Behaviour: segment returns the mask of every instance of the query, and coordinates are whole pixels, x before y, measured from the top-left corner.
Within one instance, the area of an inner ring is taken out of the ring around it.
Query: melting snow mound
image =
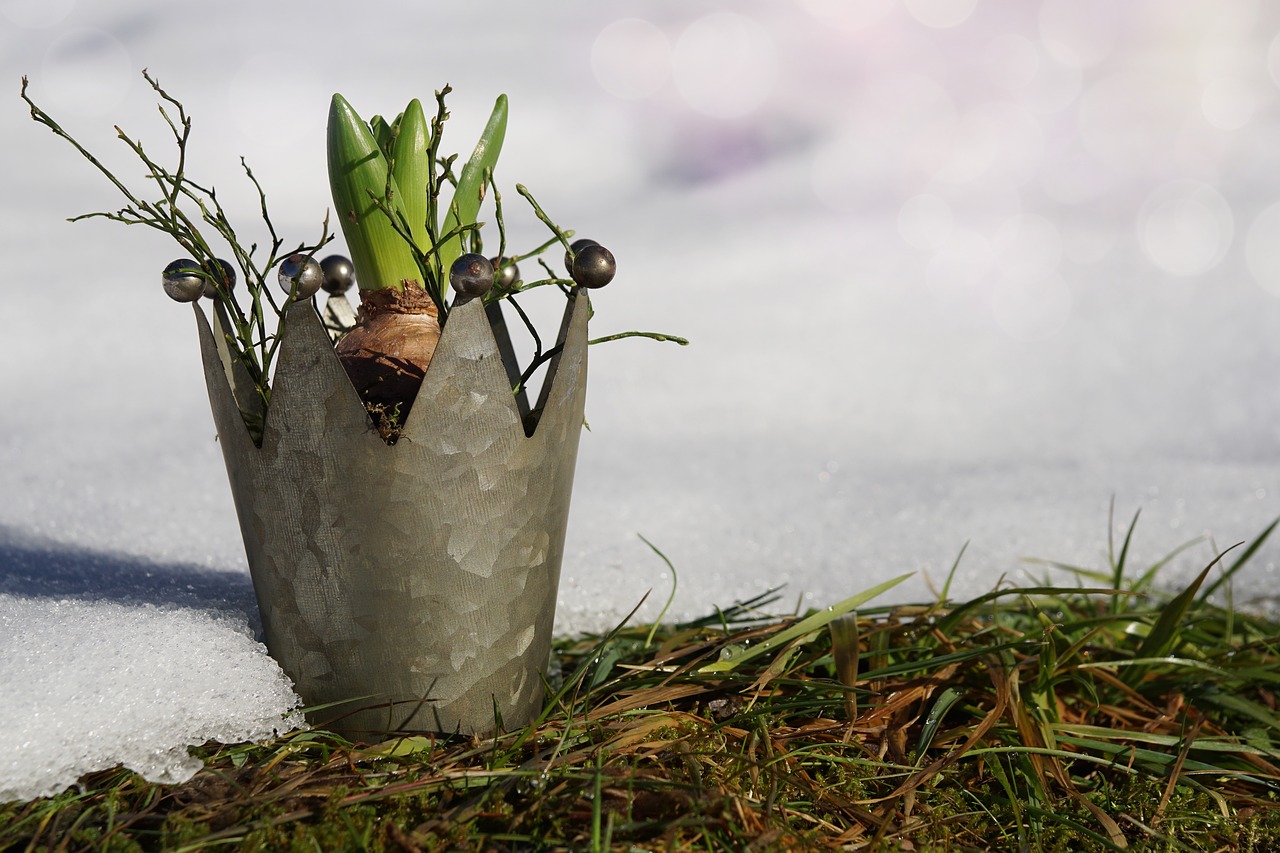
[[[40,599],[0,594],[0,714],[11,739],[0,761],[0,803],[58,794],[85,773],[122,764],[154,782],[174,783],[187,780],[203,766],[186,748],[212,740],[231,742],[265,739],[303,724],[292,685],[252,635],[245,618],[178,607],[96,601]]]

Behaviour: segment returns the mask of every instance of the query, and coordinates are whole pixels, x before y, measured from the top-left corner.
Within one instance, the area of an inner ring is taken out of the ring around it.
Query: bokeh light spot
[[[18,26],[35,29],[50,27],[63,21],[75,7],[75,0],[0,0],[0,13],[12,23]]]
[[[1111,169],[1104,166],[1077,142],[1073,142],[1062,150],[1055,153],[1043,166],[1039,179],[1040,187],[1050,199],[1063,204],[1076,205],[1098,200],[1112,188],[1116,179]]]
[[[921,23],[932,28],[945,29],[958,26],[969,18],[977,5],[977,0],[904,0],[904,4],[911,16]]]
[[[926,250],[936,249],[945,244],[951,233],[953,226],[953,219],[950,207],[943,199],[931,194],[921,194],[908,199],[900,209],[898,217],[898,231],[904,242],[913,247]]]
[[[1029,110],[1037,114],[1046,115],[1060,112],[1076,104],[1080,96],[1083,83],[1083,74],[1078,67],[1063,63],[1038,53],[1039,60],[1033,79],[1020,91],[1020,102]]]
[[[992,238],[1009,218],[1018,215],[1023,209],[1023,200],[1018,185],[1002,172],[992,172],[978,182],[950,188],[951,192],[944,195],[951,204],[955,221]]]
[[[999,268],[1010,271],[1032,268],[1053,269],[1060,263],[1063,252],[1062,239],[1056,225],[1045,217],[1035,214],[1018,214],[1007,219],[997,230],[992,241],[995,260]]]
[[[1054,269],[1031,266],[1009,271],[999,279],[992,292],[990,302],[993,315],[1000,329],[1016,340],[1028,343],[1046,340],[1061,331],[1071,315],[1072,301],[1070,290],[1061,275]]]
[[[1043,133],[1036,119],[1014,103],[989,102],[980,105],[964,115],[957,128],[950,160],[936,175],[938,179],[952,183],[963,183],[975,180],[993,170],[1009,175],[1018,183],[1025,182],[1035,175],[1043,153]]]
[[[751,113],[767,100],[776,85],[777,67],[776,50],[771,36],[761,25],[744,16],[729,12],[719,12],[707,15],[691,23],[677,40],[673,54],[673,76],[678,91],[689,106],[701,113],[717,118],[737,118]]]
[[[101,115],[115,108],[128,92],[133,74],[131,57],[124,46],[111,34],[101,30],[76,29],[59,36],[50,45],[44,57],[42,86],[49,94],[50,100],[62,109],[87,115]]]
[[[1238,81],[1229,78],[1217,79],[1203,88],[1201,102],[1201,111],[1207,121],[1212,125],[1222,130],[1231,131],[1238,130],[1249,124],[1257,110],[1259,100],[1253,91]]]
[[[1245,253],[1247,265],[1255,281],[1264,289],[1280,297],[1280,202],[1268,207],[1255,217],[1250,227],[1246,238]]]
[[[610,24],[600,31],[592,46],[591,63],[597,82],[610,94],[623,99],[639,99],[649,97],[657,93],[670,77],[672,49],[669,39],[661,29],[649,21],[633,18],[624,18]]]
[[[323,121],[327,113],[327,97],[316,83],[321,77],[318,67],[296,54],[261,53],[250,58],[241,65],[228,84],[228,93],[230,112],[239,130],[259,142],[275,147],[288,147],[306,139],[323,138]]]
[[[969,288],[984,282],[993,266],[993,256],[991,242],[980,233],[968,228],[954,228],[946,244],[937,251],[926,268],[926,281],[936,292],[943,294]]]
[[[847,0],[794,0],[798,5],[811,15],[827,24],[833,25],[847,32],[856,32],[874,26],[884,19],[897,5],[898,0],[860,0],[854,3]]]
[[[1280,32],[1270,41],[1267,57],[1267,67],[1272,81],[1278,86],[1280,86]]]
[[[1199,92],[1182,80],[1147,69],[1126,69],[1098,80],[1083,95],[1077,113],[1080,138],[1086,149],[1101,162],[1124,174],[1147,174],[1161,158],[1169,157],[1171,148],[1186,124],[1188,114],[1198,108]]]
[[[1209,271],[1219,263],[1225,255],[1233,239],[1233,217],[1229,205],[1217,190],[1205,184],[1189,181],[1175,181],[1160,187],[1147,198],[1139,212],[1137,226],[1140,245],[1151,262],[1162,270],[1176,275],[1193,276]]]
[[[836,211],[865,210],[870,200],[882,192],[892,193],[895,198],[914,193],[953,156],[952,146],[957,120],[955,107],[946,91],[930,78],[919,74],[903,74],[872,82],[865,96],[852,111],[852,115],[815,154],[812,167],[812,183],[816,196]]]
[[[1041,61],[1039,52],[1033,43],[1022,36],[1012,33],[1003,33],[991,39],[985,50],[984,69],[992,83],[1012,91],[1019,90],[1031,84],[1036,78],[1040,70]]]
[[[1113,220],[1114,216],[1109,214],[1103,209],[1095,208],[1088,217],[1064,220],[1060,232],[1064,257],[1071,262],[1082,265],[1098,263],[1107,257],[1118,243],[1118,228]]]
[[[1123,5],[1110,0],[1045,0],[1040,7],[1039,28],[1042,41],[1050,55],[1061,62],[1078,67],[1094,65],[1111,53],[1117,40],[1119,28],[1126,14]]]

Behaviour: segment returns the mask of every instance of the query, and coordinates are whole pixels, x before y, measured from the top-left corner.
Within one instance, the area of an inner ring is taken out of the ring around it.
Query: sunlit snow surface
[[[333,90],[365,112],[393,113],[448,81],[454,86],[449,140],[469,149],[498,91],[511,95],[511,125],[498,172],[512,244],[533,246],[545,235],[511,186],[525,182],[559,222],[616,251],[621,273],[597,298],[593,334],[649,329],[689,336],[690,347],[630,340],[595,348],[557,629],[597,630],[624,615],[652,587],[649,617],[673,580],[639,532],[673,560],[679,574],[676,619],[785,583],[785,607],[828,603],[908,569],[923,569],[938,584],[967,540],[952,593],[966,595],[1043,571],[1018,559],[1028,555],[1097,567],[1106,557],[1107,507],[1114,495],[1119,528],[1142,509],[1132,553],[1148,563],[1189,539],[1206,536],[1172,566],[1168,582],[1184,579],[1218,549],[1255,535],[1280,511],[1280,12],[1272,3],[1190,0],[796,0],[796,2],[350,5],[226,2],[209,4],[0,0],[0,62],[15,96],[1,112],[0,238],[5,359],[0,371],[0,721],[13,738],[0,765],[0,798],[47,793],[118,761],[158,779],[178,779],[191,772],[184,746],[207,738],[238,741],[289,726],[288,683],[251,635],[258,624],[229,493],[200,375],[190,310],[166,300],[158,271],[181,252],[165,236],[100,221],[67,225],[77,212],[114,209],[123,202],[68,146],[31,122],[16,97],[19,74],[29,74],[35,98],[136,188],[142,172],[114,138],[113,123],[160,153],[170,141],[138,70],[147,66],[196,118],[189,174],[214,185],[242,235],[264,243],[252,191],[238,171],[242,153],[263,181],[280,236],[291,244],[315,239],[327,205],[323,124]],[[1268,545],[1237,584],[1236,599],[1273,595],[1277,546]],[[894,593],[900,601],[929,595],[923,574]]]

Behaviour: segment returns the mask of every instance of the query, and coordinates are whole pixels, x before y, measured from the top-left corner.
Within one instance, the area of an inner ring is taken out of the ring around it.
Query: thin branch
[[[144,70],[143,76],[162,100],[157,109],[170,131],[177,151],[177,168],[170,170],[151,157],[139,141],[115,126],[116,135],[146,168],[146,179],[154,182],[161,196],[157,201],[147,201],[136,194],[29,97],[27,77],[22,80],[21,98],[29,106],[32,118],[66,141],[112,183],[129,203],[117,212],[95,212],[72,217],[71,221],[98,217],[130,225],[140,224],[169,234],[212,280],[220,302],[228,308],[228,319],[233,328],[227,334],[228,345],[249,372],[265,405],[270,397],[268,379],[279,336],[268,331],[264,307],[269,307],[279,320],[281,309],[265,281],[271,269],[278,263],[281,242],[267,211],[265,191],[242,157],[241,164],[259,196],[261,215],[271,237],[269,256],[260,271],[253,258],[259,244],[243,247],[212,187],[203,186],[186,177],[187,149],[193,125],[182,104],[161,87],[157,80]],[[251,305],[247,314],[220,280],[220,262],[197,221],[211,229],[228,244],[243,277]],[[298,248],[310,255],[331,240],[326,214],[320,239],[314,246]],[[181,206],[184,200],[198,208],[199,216],[190,215]],[[165,105],[175,109],[176,116]]]
[[[568,235],[556,224],[550,219],[527,188],[521,184],[516,184],[516,191],[528,201],[533,208],[536,216],[555,234],[557,239],[563,246],[566,252],[572,252],[568,239]]]
[[[660,333],[636,331],[627,331],[589,340],[587,345],[591,345],[633,337],[640,337],[665,342],[674,342],[681,346],[689,346],[689,340],[682,337]]]

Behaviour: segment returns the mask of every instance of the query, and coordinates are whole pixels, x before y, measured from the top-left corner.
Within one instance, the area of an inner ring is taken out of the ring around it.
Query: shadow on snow
[[[107,601],[123,604],[149,604],[162,607],[174,606],[244,617],[254,632],[261,636],[261,626],[251,581],[247,573],[215,571],[183,563],[158,563],[139,556],[83,548],[28,534],[10,526],[0,525],[0,593],[23,597]]]

